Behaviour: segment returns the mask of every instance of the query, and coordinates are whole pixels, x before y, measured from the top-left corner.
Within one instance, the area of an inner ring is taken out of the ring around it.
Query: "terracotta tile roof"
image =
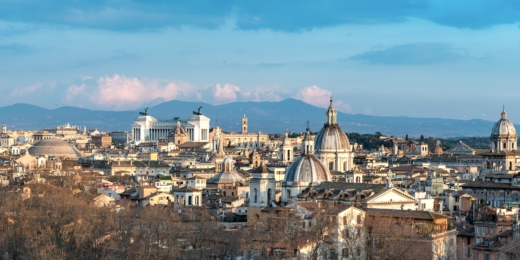
[[[514,186],[509,183],[502,183],[487,181],[474,181],[463,184],[459,187],[466,188],[486,188],[505,189],[513,189],[520,190],[520,186]]]
[[[187,186],[185,186],[178,188],[175,187],[173,188],[172,189],[173,192],[200,192],[202,191],[191,186],[185,185]]]
[[[402,210],[382,209],[369,208],[365,210],[369,216],[375,216],[387,217],[400,218],[405,218],[416,219],[427,220],[444,219],[448,219],[449,217],[435,213],[427,211],[407,210]]]

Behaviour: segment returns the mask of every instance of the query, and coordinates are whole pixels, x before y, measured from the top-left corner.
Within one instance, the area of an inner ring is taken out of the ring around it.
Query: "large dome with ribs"
[[[67,142],[63,140],[57,139],[46,139],[38,142],[28,149],[29,153],[34,156],[41,156],[39,155],[49,156],[62,157],[67,158],[76,159],[81,157],[81,152],[75,147]]]
[[[350,145],[349,140],[347,136],[340,127],[336,124],[337,125],[325,125],[315,137],[315,149],[319,151],[342,151],[350,149]]]
[[[494,138],[502,137],[508,138],[506,137],[515,138],[517,137],[516,130],[512,122],[507,119],[506,113],[504,108],[501,115],[501,119],[497,122],[495,124],[492,130],[491,137]]]
[[[328,169],[323,162],[311,154],[305,154],[292,163],[288,169],[285,175],[284,181],[285,185],[290,185],[294,186],[303,185],[314,185],[326,181],[331,181],[331,177]]]

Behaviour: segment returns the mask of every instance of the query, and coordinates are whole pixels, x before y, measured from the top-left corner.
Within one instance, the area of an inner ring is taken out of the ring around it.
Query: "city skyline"
[[[38,9],[38,2],[29,2],[7,4],[0,12],[0,56],[4,62],[0,63],[1,90],[6,94],[0,101],[3,106],[19,103],[28,103],[48,108],[53,108],[70,105],[92,109],[119,110],[136,109],[174,99],[222,104],[237,101],[277,101],[288,98],[296,98],[320,107],[326,107],[332,94],[338,111],[354,114],[358,113],[381,116],[433,117],[463,119],[475,118],[494,121],[505,104],[511,122],[519,122],[516,87],[519,77],[516,69],[520,53],[518,12],[520,4],[487,2],[461,3],[420,1],[392,3],[387,2],[365,3],[361,1],[333,2],[326,6],[303,2],[296,6],[289,3],[264,4],[233,2],[214,4],[210,2],[202,3],[162,4],[102,2],[84,3],[54,2]]]

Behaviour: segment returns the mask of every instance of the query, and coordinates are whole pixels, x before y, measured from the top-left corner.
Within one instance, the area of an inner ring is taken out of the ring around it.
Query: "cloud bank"
[[[95,79],[89,76],[82,76],[77,84],[71,84],[65,91],[63,100],[65,104],[86,107],[94,106],[99,108],[115,110],[136,109],[145,106],[151,106],[163,102],[171,100],[178,100],[201,101],[217,105],[222,104],[239,101],[279,101],[283,98],[271,90],[263,91],[243,90],[238,86],[229,83],[223,84],[216,84],[205,88],[201,88],[187,82],[158,79],[128,77],[124,75],[115,74],[111,76],[103,76]],[[27,92],[24,88],[12,93]],[[36,88],[40,85],[35,85],[28,88]]]
[[[184,96],[190,94],[195,87],[185,82],[168,81],[168,80],[128,77],[124,75],[114,74],[115,75],[99,77],[96,81],[90,77],[82,77],[82,84],[73,84],[69,86],[66,92],[64,101],[68,104],[80,104],[85,105],[91,103],[99,107],[117,110],[130,109],[135,109],[140,107],[144,104],[160,98],[165,101],[175,99],[183,99]]]

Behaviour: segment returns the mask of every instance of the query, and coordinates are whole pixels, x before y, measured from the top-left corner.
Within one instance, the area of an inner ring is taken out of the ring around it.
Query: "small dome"
[[[170,132],[170,136],[179,135],[186,135],[187,133],[185,129],[181,126],[180,121],[177,121],[177,123],[174,129]]]
[[[434,149],[433,153],[436,154],[441,154],[443,153],[443,149],[439,146],[436,146]]]
[[[241,183],[245,183],[245,181],[243,177],[238,173],[234,171],[230,171],[232,172],[223,172],[219,173],[212,177],[207,180],[208,185],[209,184],[230,184]]]
[[[323,162],[321,161],[312,154],[305,154],[294,161],[289,167],[285,175],[284,182],[284,186],[301,186],[314,185],[322,182],[331,180],[330,172]]]
[[[508,121],[506,113],[504,108],[501,115],[501,118],[494,126],[492,130],[491,137],[494,138],[500,138],[498,137],[505,138],[517,138],[516,130],[512,122]]]
[[[332,125],[325,125],[315,137],[315,150],[320,151],[335,151],[350,150],[350,144],[347,136],[337,124]]]
[[[81,158],[81,153],[78,149],[67,142],[63,140],[57,139],[46,139],[40,141],[28,149],[30,154],[36,156],[40,155],[49,156],[61,157],[74,158]]]

